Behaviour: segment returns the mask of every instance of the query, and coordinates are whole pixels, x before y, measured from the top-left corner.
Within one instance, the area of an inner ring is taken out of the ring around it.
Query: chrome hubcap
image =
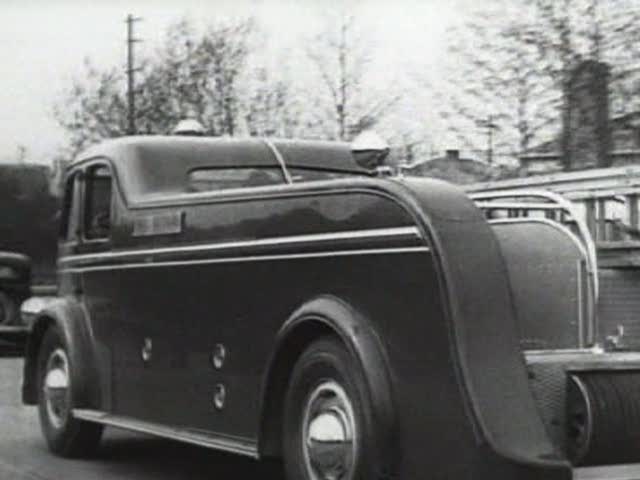
[[[333,381],[325,381],[316,387],[308,397],[304,414],[302,436],[304,444],[303,448],[305,464],[309,478],[316,480],[329,480],[352,479],[355,468],[355,462],[358,445],[358,436],[352,404],[344,389],[337,383]]]
[[[69,392],[69,362],[66,353],[61,349],[56,349],[51,354],[47,362],[45,378],[44,379],[43,389],[46,411],[51,424],[56,428],[61,428],[66,421],[69,414],[69,407],[70,403]]]

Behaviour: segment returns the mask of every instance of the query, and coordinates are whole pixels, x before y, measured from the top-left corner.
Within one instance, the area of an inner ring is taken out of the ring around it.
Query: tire
[[[4,292],[0,290],[0,325],[9,325],[14,324],[18,313],[17,303],[8,295]]]
[[[377,478],[376,460],[372,447],[375,443],[372,425],[370,399],[363,372],[357,360],[336,337],[324,337],[312,343],[303,353],[295,364],[286,394],[283,424],[283,448],[284,462],[287,478],[291,480],[322,480],[336,478],[347,480],[373,480]]]
[[[39,352],[38,361],[38,406],[41,428],[49,448],[53,453],[65,457],[82,457],[89,456],[95,452],[99,444],[103,429],[102,425],[73,418],[71,411],[74,386],[72,382],[73,374],[68,349],[58,328],[53,326],[45,332]]]

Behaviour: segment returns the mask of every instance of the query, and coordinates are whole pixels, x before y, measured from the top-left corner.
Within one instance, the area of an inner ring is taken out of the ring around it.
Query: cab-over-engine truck
[[[50,448],[60,455],[79,456],[96,447],[105,424],[256,457],[282,457],[290,479],[570,479],[573,466],[640,461],[640,356],[632,352],[607,351],[598,326],[598,277],[594,246],[584,223],[563,198],[542,191],[470,195],[446,183],[422,179],[377,177],[359,152],[342,143],[154,137],[137,137],[106,142],[85,152],[69,167],[65,191],[59,262],[59,297],[36,317],[27,343],[22,397],[27,404],[38,404],[43,431]],[[503,213],[514,209],[528,214],[512,219]]]

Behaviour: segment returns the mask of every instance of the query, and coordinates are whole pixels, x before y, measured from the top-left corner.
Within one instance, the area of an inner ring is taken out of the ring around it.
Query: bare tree
[[[640,16],[637,6],[630,2],[607,3],[607,9],[600,8],[598,0],[536,0],[530,4],[515,4],[516,12],[509,14],[509,7],[514,7],[513,2],[499,2],[497,11],[474,16],[472,21],[453,32],[450,50],[451,66],[449,73],[450,82],[446,91],[447,102],[441,113],[444,123],[459,136],[460,141],[466,148],[482,150],[486,141],[474,126],[478,121],[491,115],[499,129],[496,148],[504,154],[513,158],[544,138],[552,137],[560,131],[562,117],[566,112],[564,98],[571,72],[584,59],[593,59],[608,62],[612,66],[611,97],[615,112],[623,105],[629,106],[629,102],[621,101],[622,96],[628,100],[638,92],[638,71],[636,67],[639,52]]]
[[[143,86],[140,90],[140,101],[144,104],[138,107],[142,115],[152,120],[152,124],[159,124],[166,131],[170,126],[163,123],[163,118],[172,122],[177,118],[191,116],[202,122],[209,135],[233,135],[237,133],[241,102],[240,79],[249,51],[248,43],[255,26],[252,19],[210,26],[203,35],[198,35],[187,21],[183,20],[172,27],[162,48],[147,70]],[[166,111],[173,113],[167,119]]]
[[[536,33],[533,28],[521,18],[513,17],[508,21],[497,22],[491,11],[474,16],[474,21],[449,33],[449,63],[446,68],[448,82],[442,86],[432,86],[435,95],[444,100],[435,103],[440,106],[440,116],[450,135],[454,135],[459,146],[471,151],[484,152],[483,157],[489,159],[495,156],[495,151],[500,156],[511,158],[530,147],[533,141],[544,134],[557,117],[555,106],[557,100],[553,85],[539,70],[539,51],[533,43]]]
[[[366,39],[359,29],[354,15],[342,13],[328,18],[326,28],[316,36],[306,53],[314,66],[323,89],[320,95],[315,98],[315,107],[316,117],[315,128],[319,128],[326,137],[344,140],[351,138],[363,130],[370,127],[380,120],[398,100],[398,96],[388,92],[382,94],[368,90],[364,82],[370,58]]]
[[[238,131],[244,99],[240,83],[243,70],[247,68],[248,42],[255,25],[252,20],[243,20],[231,23],[213,25],[203,34],[198,35],[187,21],[178,22],[169,29],[164,43],[155,55],[143,59],[136,92],[136,121],[142,133],[167,133],[181,118],[194,117],[202,123],[210,135],[235,135]],[[127,106],[124,89],[124,73],[117,69],[99,69],[87,60],[82,80],[76,79],[61,101],[55,105],[54,112],[58,121],[71,137],[71,148],[74,152],[90,143],[103,139],[125,135],[127,131]]]
[[[85,59],[83,80],[76,79],[61,101],[54,106],[54,115],[58,122],[67,132],[70,138],[70,150],[74,153],[88,144],[103,138],[116,137],[126,134],[127,128],[127,106],[123,89],[124,75],[116,69],[100,70],[87,59]]]
[[[300,114],[296,100],[296,96],[292,91],[291,83],[284,78],[278,78],[264,66],[260,66],[251,70],[246,101],[244,107],[244,119],[248,133],[253,136],[266,136],[293,137],[300,133],[301,127]]]

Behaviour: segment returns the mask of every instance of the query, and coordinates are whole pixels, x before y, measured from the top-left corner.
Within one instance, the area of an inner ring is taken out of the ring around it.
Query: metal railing
[[[473,193],[469,195],[479,208],[485,212],[505,211],[519,217],[528,217],[531,212],[558,212],[561,219],[557,223],[574,225],[577,231],[576,235],[584,247],[587,253],[587,272],[592,280],[596,298],[598,294],[597,256],[596,247],[586,222],[583,217],[572,203],[557,193],[541,190],[512,190],[508,191],[485,192]],[[552,220],[557,216],[551,216]]]

